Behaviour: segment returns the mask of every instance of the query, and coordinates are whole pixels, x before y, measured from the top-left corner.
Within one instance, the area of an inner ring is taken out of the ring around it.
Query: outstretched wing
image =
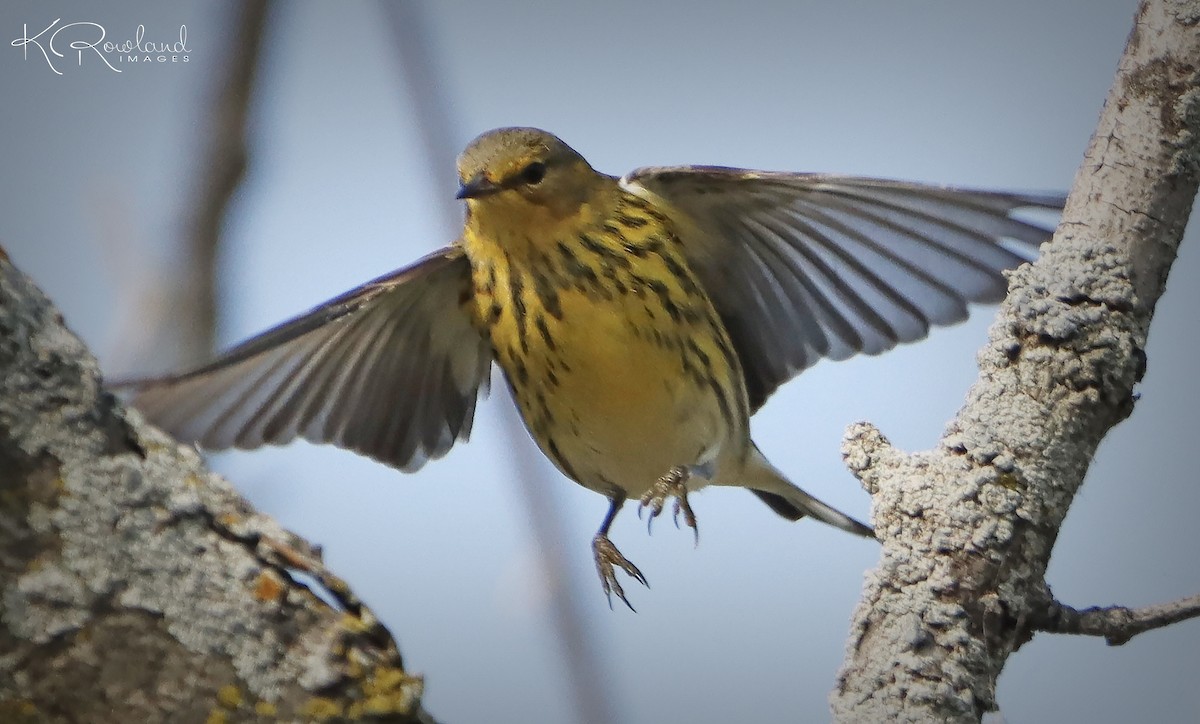
[[[373,280],[237,346],[209,364],[180,375],[131,383],[134,404],[153,422],[182,440],[214,449],[282,444],[297,438],[348,448],[403,470],[413,470],[448,451],[456,440],[468,437],[479,390],[487,382],[491,357],[490,346],[471,324],[465,302],[470,289],[470,266],[459,247],[446,247],[408,267]]]
[[[924,338],[932,326],[956,323],[967,317],[967,302],[999,302],[1007,287],[1001,272],[1034,257],[1038,245],[1051,237],[1051,228],[1011,216],[1016,209],[1061,209],[1066,197],[960,189],[848,176],[756,172],[718,167],[639,168],[620,181],[629,190],[678,211],[696,227],[682,230],[686,254],[724,322],[741,359],[752,409],[757,409],[778,386],[824,357],[841,360],[858,353],[878,354],[899,344]]]

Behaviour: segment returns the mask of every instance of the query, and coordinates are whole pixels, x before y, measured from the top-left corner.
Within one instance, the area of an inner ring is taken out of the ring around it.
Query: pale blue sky
[[[494,126],[521,124],[553,130],[606,173],[652,164],[705,163],[787,170],[836,171],[1010,189],[1051,190],[1068,188],[1108,88],[1135,9],[1133,1],[671,3],[476,3],[428,2],[430,59],[453,111],[456,146]],[[325,548],[327,559],[392,628],[410,668],[427,674],[427,706],[446,722],[574,722],[524,505],[511,479],[513,436],[504,430],[503,394],[481,405],[473,440],[410,477],[338,450],[305,446],[221,456],[216,464],[261,507]],[[0,174],[0,244],[48,292],[114,375],[150,358],[118,336],[135,286],[166,276],[202,156],[207,104],[228,37],[229,3],[76,3],[21,0],[0,6],[0,31],[8,41],[54,20],[99,22],[114,39],[129,39],[140,22],[148,40],[173,42],[187,24],[189,60],[109,70],[92,61],[51,71],[44,59],[0,43],[0,121],[6,140]],[[648,576],[654,589],[631,588],[639,612],[609,611],[595,578],[589,542],[607,507],[604,499],[564,480],[545,463],[545,489],[567,534],[564,555],[582,594],[584,620],[599,643],[616,716],[627,722],[821,721],[843,650],[847,621],[877,547],[815,523],[787,524],[741,490],[710,490],[692,498],[703,532],[700,547],[668,524],[648,536],[630,508],[617,520],[612,539]],[[253,116],[251,170],[232,210],[220,276],[227,306],[220,336],[234,342],[447,242],[437,206],[454,193],[450,156],[429,174],[378,4],[293,2],[275,11]],[[1196,322],[1200,260],[1193,231],[1182,252],[1152,330],[1147,374],[1135,414],[1106,440],[1060,537],[1048,577],[1058,597],[1074,605],[1148,604],[1200,591],[1200,563],[1192,533],[1200,490],[1186,456],[1197,431]],[[860,517],[870,501],[841,463],[839,445],[846,424],[870,419],[905,450],[931,447],[964,398],[992,311],[981,307],[970,322],[883,357],[819,365],[782,389],[754,420],[755,439],[774,462],[810,491]],[[1010,660],[998,692],[1006,722],[1190,722],[1200,719],[1200,625],[1193,621],[1110,650],[1098,640],[1040,636]],[[133,313],[133,320],[153,319],[152,304]]]

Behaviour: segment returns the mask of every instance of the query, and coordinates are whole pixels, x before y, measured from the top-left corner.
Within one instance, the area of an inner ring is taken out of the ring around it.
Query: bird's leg
[[[661,514],[668,497],[675,497],[673,515],[676,527],[679,527],[678,519],[681,511],[686,525],[693,529],[696,543],[698,545],[698,529],[696,519],[687,497],[687,483],[692,474],[691,468],[683,466],[675,466],[666,474],[659,478],[653,486],[641,497],[638,510],[640,518],[642,508],[649,507],[647,526],[649,530],[653,520]]]
[[[610,498],[610,507],[592,544],[596,566],[611,610],[612,607],[611,594],[615,593],[632,611],[636,611],[628,600],[622,587],[618,582],[615,572],[616,566],[643,585],[649,587],[646,578],[635,565],[622,555],[608,537],[608,532],[618,512],[625,501],[625,494],[621,491]]]

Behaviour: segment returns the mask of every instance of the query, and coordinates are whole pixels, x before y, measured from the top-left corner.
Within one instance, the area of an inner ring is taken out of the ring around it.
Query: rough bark
[[[195,452],[170,440],[102,390],[96,362],[38,290],[0,254],[0,722],[429,721],[420,708],[422,681],[406,672],[391,636],[339,581],[325,573],[308,545],[249,507],[223,479],[205,470]],[[294,568],[309,568],[327,583],[343,608],[336,610],[291,577]]]
[[[936,450],[908,455],[892,448],[880,432],[865,422],[849,429],[843,451],[849,466],[873,497],[875,525],[883,547],[879,566],[867,575],[863,598],[855,614],[846,659],[831,700],[837,721],[976,721],[997,707],[994,685],[1009,655],[1039,630],[1068,630],[1046,614],[1057,609],[1044,575],[1059,528],[1104,434],[1134,411],[1134,387],[1146,369],[1145,347],[1152,314],[1163,289],[1195,197],[1200,166],[1200,3],[1155,0],[1141,4],[1117,76],[1073,187],[1058,233],[1036,262],[1013,273],[1009,293],[979,357],[980,376]]]

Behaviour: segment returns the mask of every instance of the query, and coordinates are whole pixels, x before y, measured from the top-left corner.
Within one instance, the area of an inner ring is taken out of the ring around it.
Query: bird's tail
[[[757,447],[753,447],[739,484],[749,489],[777,513],[790,520],[798,520],[806,515],[848,532],[865,537],[875,537],[871,527],[841,512],[812,496],[792,483],[764,457]]]

